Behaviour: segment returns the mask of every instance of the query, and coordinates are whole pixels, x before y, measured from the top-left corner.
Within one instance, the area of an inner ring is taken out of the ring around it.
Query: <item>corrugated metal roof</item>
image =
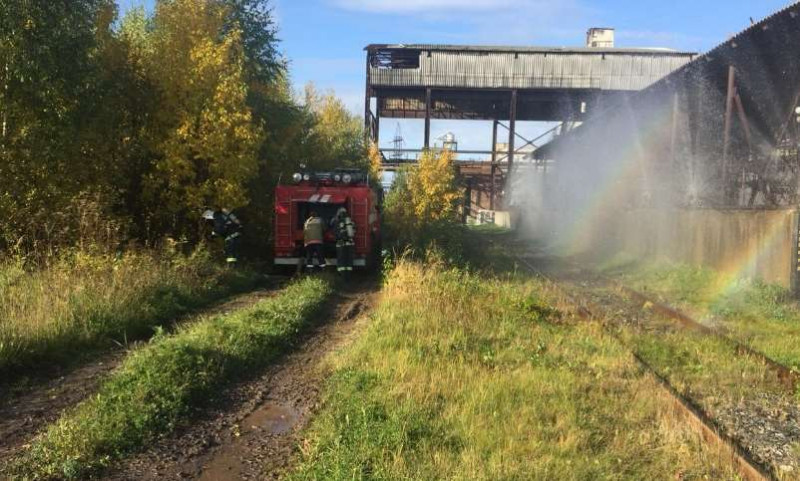
[[[697,52],[682,52],[665,48],[606,48],[584,47],[555,47],[533,46],[507,46],[473,45],[422,44],[371,44],[365,47],[365,51],[373,51],[383,49],[397,49],[452,52],[461,52],[465,53],[474,52],[515,53],[563,53],[567,54],[574,53],[583,54],[587,53],[600,54],[623,54],[692,56],[696,56]]]
[[[419,68],[381,68],[372,64],[370,68],[370,87],[420,88],[425,87],[478,89],[575,89],[640,90],[654,83],[692,60],[694,54],[670,51],[631,49],[599,49],[595,48],[561,49],[530,47],[481,47],[406,45],[403,49],[420,51]],[[376,50],[400,48],[396,46],[370,46]]]
[[[800,34],[800,2],[797,1],[756,23],[647,88],[635,94],[627,107],[634,109],[646,104],[652,99],[670,92],[686,94],[701,84],[714,91],[724,100],[728,77],[728,66],[736,68],[737,90],[751,123],[755,124],[755,130],[774,143],[780,142],[780,134],[785,133],[787,122],[792,120],[794,108],[800,97],[800,67],[797,63]],[[552,144],[567,142],[586,130],[609,122],[609,116],[621,106],[609,106],[609,112],[601,112],[594,118],[564,137],[556,140]],[[547,156],[554,147],[548,143],[538,155]],[[700,119],[706,122],[721,121],[718,115],[711,119]]]

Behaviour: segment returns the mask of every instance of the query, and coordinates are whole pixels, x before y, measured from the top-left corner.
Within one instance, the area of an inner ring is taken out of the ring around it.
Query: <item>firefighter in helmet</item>
[[[319,267],[323,270],[326,266],[326,262],[323,251],[324,231],[324,221],[318,216],[317,212],[312,210],[304,225],[304,242],[306,253],[306,266],[308,270],[314,268],[313,261],[314,257],[318,258]]]
[[[207,220],[212,222],[212,236],[224,238],[224,252],[226,257],[226,261],[229,266],[233,267],[237,264],[239,255],[239,248],[241,240],[243,226],[237,217],[233,213],[226,209],[205,210],[203,217]]]
[[[355,250],[355,240],[356,226],[348,214],[346,208],[339,208],[336,216],[331,222],[335,232],[337,253],[337,270],[340,274],[347,275],[353,271],[353,265]]]

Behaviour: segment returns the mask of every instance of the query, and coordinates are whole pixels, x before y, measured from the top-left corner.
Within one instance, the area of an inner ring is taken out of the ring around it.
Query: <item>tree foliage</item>
[[[385,210],[388,234],[398,245],[421,245],[435,237],[435,232],[438,228],[458,221],[458,204],[461,197],[461,189],[456,174],[453,154],[446,150],[424,152],[420,158],[418,165],[399,171],[396,176],[392,188],[386,198]]]
[[[114,0],[0,0],[0,249],[13,245],[71,245],[83,234],[76,216],[90,198],[95,212],[103,212],[115,226],[124,226],[121,237],[155,241],[165,236],[197,239],[200,210],[207,207],[239,208],[256,241],[252,247],[264,253],[270,236],[272,191],[278,180],[296,170],[301,163],[324,168],[368,165],[360,121],[332,94],[319,94],[311,87],[300,100],[292,93],[285,61],[278,52],[278,37],[269,0],[156,0],[153,12],[133,8],[119,20]]]
[[[456,173],[453,154],[448,150],[444,150],[436,152],[428,150],[421,155],[418,166],[414,173],[410,178],[409,186],[414,210],[417,217],[422,222],[433,222],[451,219],[456,216],[458,202],[461,197],[461,193],[456,180]]]
[[[367,168],[366,153],[361,120],[347,110],[343,102],[330,92],[322,94],[317,91],[313,84],[307,84],[305,91],[305,106],[312,119],[312,127],[310,131],[309,147],[310,167],[317,168],[352,167]],[[313,156],[312,152],[319,152]]]
[[[145,184],[149,200],[162,208],[157,211],[162,219],[188,220],[205,206],[237,208],[250,202],[246,187],[257,171],[257,151],[261,141],[261,126],[254,118],[246,101],[247,87],[245,80],[241,30],[225,28],[230,7],[204,0],[175,0],[158,4],[154,19],[152,58],[147,59],[148,68],[161,94],[153,147],[157,161]],[[170,62],[163,61],[163,52],[170,52]]]
[[[0,223],[5,243],[31,242],[35,239],[47,240],[61,234],[66,227],[52,213],[53,209],[66,204],[87,185],[94,184],[113,167],[108,159],[95,155],[105,150],[97,132],[93,130],[103,108],[99,92],[103,88],[99,60],[100,38],[108,32],[115,5],[105,0],[48,1],[0,0]]]

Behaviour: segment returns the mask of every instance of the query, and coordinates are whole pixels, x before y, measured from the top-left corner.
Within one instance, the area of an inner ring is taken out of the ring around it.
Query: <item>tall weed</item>
[[[22,257],[9,258],[0,265],[0,372],[31,365],[37,362],[60,362],[71,358],[76,353],[116,341],[136,339],[151,334],[155,325],[162,323],[194,307],[200,306],[235,290],[240,290],[253,284],[255,277],[253,273],[228,270],[216,263],[205,248],[201,247],[186,256],[166,249],[159,251],[133,249],[123,254],[78,249],[66,252],[44,264],[32,266]]]

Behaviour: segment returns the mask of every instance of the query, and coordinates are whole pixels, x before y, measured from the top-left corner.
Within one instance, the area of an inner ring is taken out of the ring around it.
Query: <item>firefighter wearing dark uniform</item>
[[[342,207],[338,210],[337,215],[333,220],[336,237],[337,259],[337,272],[347,275],[353,271],[353,263],[354,259],[356,226],[348,214],[346,209]]]
[[[206,211],[204,218],[213,221],[212,234],[213,235],[224,239],[224,250],[227,264],[232,267],[237,264],[239,255],[239,248],[241,240],[243,226],[237,217],[231,212],[225,209],[219,209],[212,211]]]

